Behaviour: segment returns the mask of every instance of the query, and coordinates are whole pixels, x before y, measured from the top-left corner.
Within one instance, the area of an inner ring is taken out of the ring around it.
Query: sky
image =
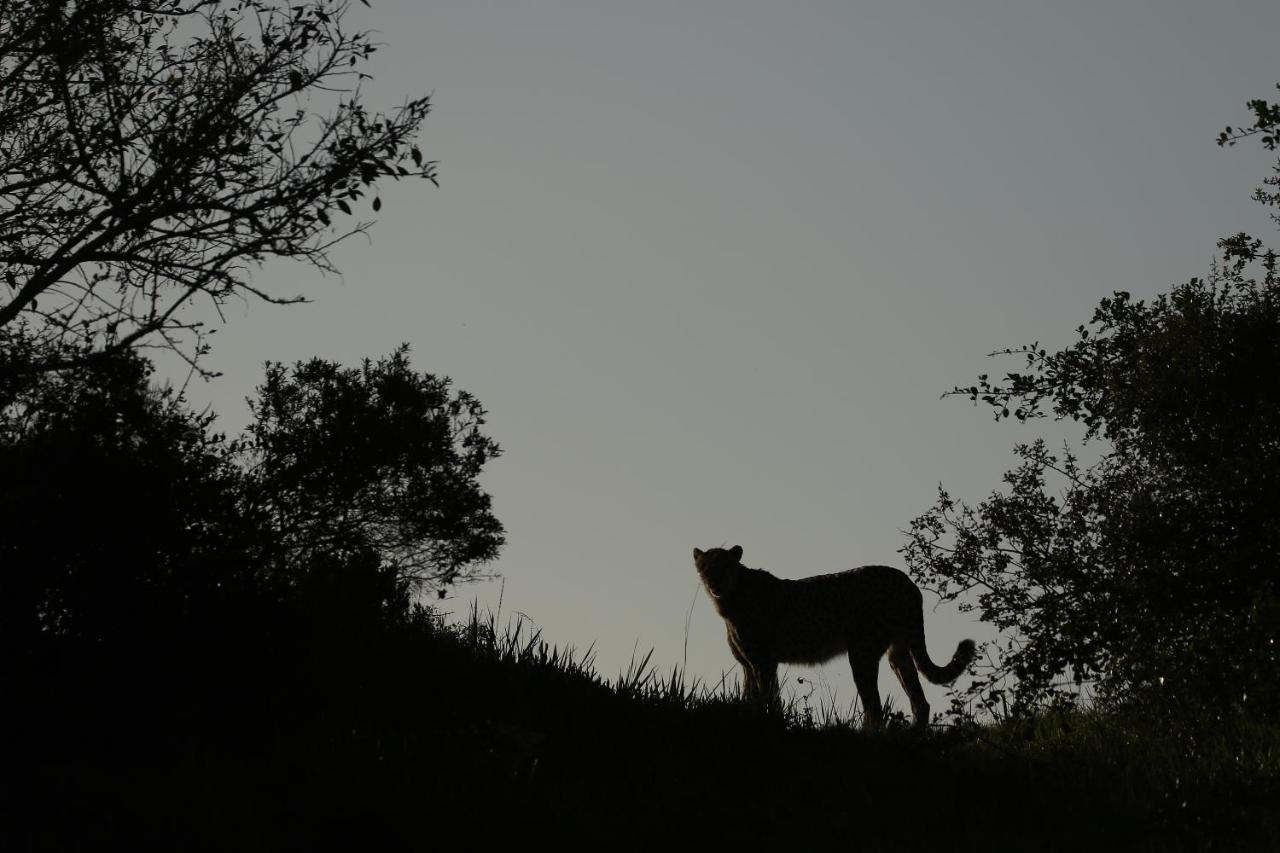
[[[944,390],[1005,369],[985,354],[1032,341],[1063,346],[1101,298],[1122,289],[1146,298],[1210,269],[1218,238],[1242,230],[1266,235],[1270,222],[1249,197],[1274,163],[1258,145],[1219,150],[1214,140],[1224,125],[1247,123],[1246,100],[1275,97],[1280,3],[1252,2],[753,2],[531,2],[373,0],[351,8],[348,25],[379,31],[366,102],[385,108],[430,91],[435,108],[422,127],[421,148],[439,163],[439,189],[420,181],[387,186],[371,240],[350,240],[333,253],[341,278],[278,262],[256,273],[255,283],[278,295],[306,294],[308,306],[230,305],[207,365],[224,376],[188,388],[190,400],[218,411],[223,429],[239,429],[265,361],[377,358],[408,342],[416,369],[450,377],[489,409],[488,430],[505,451],[482,475],[509,541],[494,569],[504,580],[455,588],[444,607],[461,617],[472,605],[525,616],[556,646],[593,647],[600,673],[611,677],[650,650],[660,672],[677,665],[710,684],[736,672],[720,620],[696,581],[691,549],[741,544],[745,563],[790,578],[876,563],[902,566],[903,530],[931,505],[940,482],[956,497],[976,502],[998,486],[1015,442],[1075,435],[1070,429],[1002,423]],[[926,634],[933,659],[945,662],[962,637],[990,638],[990,628],[926,594]],[[856,695],[844,660],[819,668],[783,668],[818,700],[847,709]],[[881,693],[902,709],[906,700],[884,666]],[[925,685],[935,710],[945,705],[943,688]]]

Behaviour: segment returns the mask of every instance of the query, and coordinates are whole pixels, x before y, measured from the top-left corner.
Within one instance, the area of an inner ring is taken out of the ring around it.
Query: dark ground
[[[5,797],[4,850],[176,849],[180,850],[423,849],[445,843],[505,844],[543,840],[610,849],[675,849],[705,841],[750,848],[782,845],[870,850],[1263,849],[1276,823],[1276,785],[1247,782],[1184,808],[1164,793],[1117,779],[1102,760],[1048,760],[962,733],[862,735],[843,728],[805,729],[725,700],[677,700],[659,690],[619,692],[571,666],[481,641],[469,643],[420,621],[378,637],[281,641],[272,647],[203,644],[198,652],[181,643],[129,653],[55,653],[22,662],[9,695],[20,712],[9,728],[11,796]]]

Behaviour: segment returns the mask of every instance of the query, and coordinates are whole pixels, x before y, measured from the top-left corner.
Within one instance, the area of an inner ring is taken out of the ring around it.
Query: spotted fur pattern
[[[938,685],[955,681],[972,660],[976,649],[973,640],[962,640],[948,665],[939,667],[929,657],[925,643],[921,591],[900,569],[874,565],[792,581],[741,564],[742,547],[727,549],[694,550],[694,563],[704,585],[727,626],[729,647],[744,672],[744,694],[748,699],[769,703],[778,702],[777,664],[784,663],[818,664],[846,652],[864,711],[864,725],[870,729],[881,726],[883,714],[877,684],[879,661],[888,652],[890,665],[909,698],[916,727],[929,723],[930,711],[917,672]]]

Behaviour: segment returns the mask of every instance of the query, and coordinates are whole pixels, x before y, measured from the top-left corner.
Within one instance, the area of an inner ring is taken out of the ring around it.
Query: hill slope
[[[1051,718],[998,728],[869,734],[758,712],[671,675],[660,679],[642,663],[610,684],[592,672],[590,657],[557,651],[516,630],[499,637],[489,621],[451,630],[421,611],[409,623],[368,636],[290,638],[269,646],[148,649],[145,655],[68,655],[28,664],[21,707],[28,713],[15,732],[18,799],[9,799],[5,849],[90,849],[108,846],[278,850],[336,846],[414,846],[455,838],[491,844],[544,839],[630,850],[708,841],[736,845],[832,843],[864,849],[1209,849],[1262,848],[1278,827],[1277,736],[1266,731],[1234,758],[1219,746],[1185,759],[1167,743],[1087,716]]]

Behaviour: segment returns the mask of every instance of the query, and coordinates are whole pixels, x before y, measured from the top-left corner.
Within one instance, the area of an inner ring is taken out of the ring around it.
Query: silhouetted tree
[[[1080,684],[1091,683],[1105,701],[1280,717],[1280,691],[1274,678],[1280,661],[1280,387],[1280,288],[1275,253],[1245,234],[1221,241],[1227,264],[1207,280],[1194,279],[1145,304],[1122,292],[1103,300],[1073,345],[1052,353],[1035,344],[994,354],[1022,358],[1025,369],[952,391],[992,406],[997,419],[1069,418],[1085,426],[1085,440],[1104,440],[1109,447],[1097,464],[1083,468],[1070,448],[1054,454],[1040,441],[1015,448],[1020,464],[1003,477],[1007,487],[972,508],[941,491],[936,506],[912,522],[906,556],[915,578],[947,599],[969,594],[980,615],[1005,632],[993,663],[963,694],[988,709],[1029,708],[1069,697]],[[1277,107],[1252,101],[1257,125],[1237,135],[1229,128],[1222,141],[1258,134],[1269,148],[1276,147]],[[1278,195],[1259,190],[1258,200],[1275,206]]]
[[[501,453],[498,444],[481,432],[485,413],[478,400],[463,390],[451,394],[449,379],[414,372],[409,364],[407,347],[403,346],[390,356],[352,369],[318,358],[287,369],[281,364],[268,365],[266,380],[251,405],[255,419],[248,430],[249,492],[255,505],[269,515],[272,532],[267,552],[274,558],[305,567],[320,554],[353,554],[369,551],[379,554],[400,581],[435,588],[474,576],[480,565],[494,558],[503,542],[502,525],[492,514],[490,496],[478,487],[477,478],[486,462]]]
[[[204,350],[202,325],[181,310],[198,298],[219,307],[233,297],[255,296],[271,302],[293,302],[302,297],[269,292],[252,281],[251,271],[269,257],[293,258],[332,270],[326,249],[368,223],[332,227],[382,176],[436,178],[412,140],[429,107],[423,97],[387,114],[370,113],[359,94],[360,69],[376,48],[367,34],[343,28],[346,0],[309,0],[290,4],[269,0],[0,0],[0,372],[41,371],[77,364],[134,346],[168,347],[194,362]]]
[[[1233,146],[1240,140],[1256,137],[1267,150],[1276,151],[1280,146],[1280,103],[1272,104],[1263,99],[1253,99],[1247,105],[1254,115],[1253,125],[1237,128],[1228,125],[1218,137],[1218,146]],[[1226,256],[1238,270],[1251,263],[1258,262],[1266,272],[1268,279],[1274,282],[1277,275],[1277,252],[1265,246],[1261,241],[1243,232],[1220,241]],[[1273,222],[1280,228],[1280,162],[1273,169],[1273,174],[1264,180],[1264,184],[1255,191],[1254,199],[1262,205],[1273,209],[1269,215]]]
[[[77,647],[210,645],[263,630],[282,637],[314,626],[328,634],[374,629],[407,617],[413,584],[435,587],[474,576],[479,566],[497,555],[503,532],[476,480],[485,462],[499,454],[498,446],[480,431],[485,415],[478,401],[464,392],[450,393],[448,380],[413,372],[404,347],[390,357],[349,370],[319,359],[288,370],[273,364],[253,406],[256,420],[245,437],[230,441],[212,429],[213,415],[192,412],[179,394],[150,386],[151,364],[131,350],[114,353],[53,373],[16,372],[0,387],[0,632],[7,659],[55,643]]]
[[[244,530],[239,506],[240,474],[234,463],[234,447],[209,430],[212,416],[192,413],[175,394],[150,387],[151,365],[134,353],[122,352],[58,372],[11,377],[0,397],[0,571],[0,633],[9,658],[43,641],[93,645],[136,632],[163,637],[165,629],[191,620],[195,608],[253,589],[253,567],[233,551],[227,532]]]

